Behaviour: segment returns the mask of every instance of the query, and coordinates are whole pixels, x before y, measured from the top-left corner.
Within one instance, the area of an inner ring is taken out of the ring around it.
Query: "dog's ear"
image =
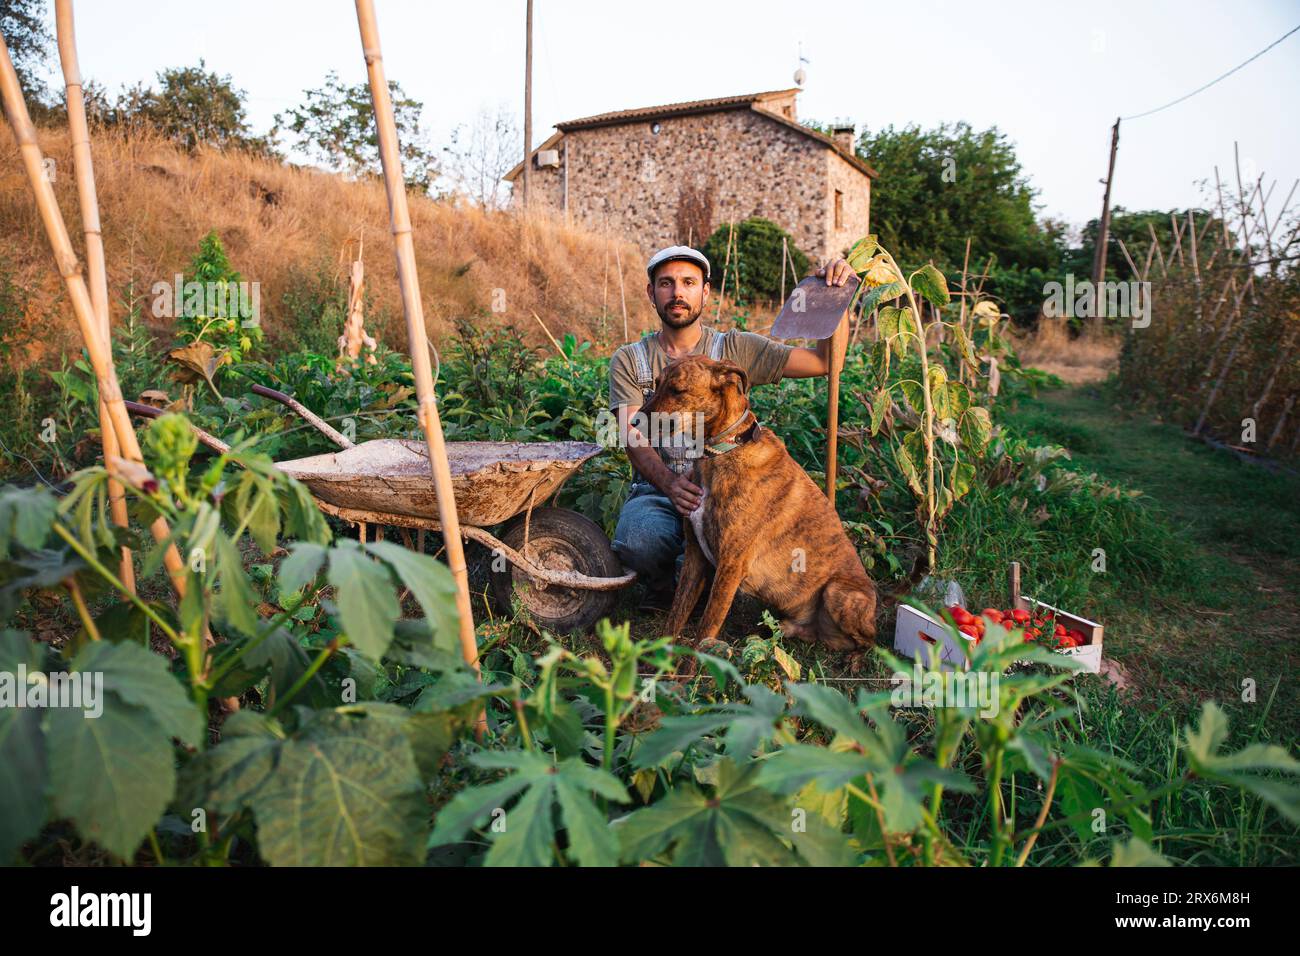
[[[742,395],[747,395],[749,388],[749,382],[747,372],[734,362],[722,360],[718,362],[720,368],[716,384],[719,386],[734,381],[740,389]]]

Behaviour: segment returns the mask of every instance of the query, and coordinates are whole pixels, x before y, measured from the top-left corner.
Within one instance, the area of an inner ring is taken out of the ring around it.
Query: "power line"
[[[1125,120],[1132,120],[1154,114],[1184,101],[1213,86],[1234,73],[1238,71],[1276,46],[1293,34],[1300,30],[1300,24],[1240,64],[1212,81],[1181,97],[1164,105],[1143,113],[1121,118]]]

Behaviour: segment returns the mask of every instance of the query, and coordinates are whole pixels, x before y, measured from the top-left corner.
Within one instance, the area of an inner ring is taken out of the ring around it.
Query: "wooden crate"
[[[1088,640],[1086,644],[1073,648],[1064,649],[1056,652],[1078,659],[1087,673],[1099,673],[1103,651],[1103,625],[1021,594],[1020,585],[1020,562],[1011,562],[1009,574],[1009,584],[1011,607],[1031,611],[1046,611],[1048,617],[1053,617],[1068,629],[1076,629],[1084,633]]]

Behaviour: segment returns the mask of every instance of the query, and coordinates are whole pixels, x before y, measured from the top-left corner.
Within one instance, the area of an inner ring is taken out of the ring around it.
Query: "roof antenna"
[[[802,55],[802,43],[798,43],[798,65],[793,77],[794,81],[798,87],[802,89],[806,80],[806,73],[802,66],[811,62]]]

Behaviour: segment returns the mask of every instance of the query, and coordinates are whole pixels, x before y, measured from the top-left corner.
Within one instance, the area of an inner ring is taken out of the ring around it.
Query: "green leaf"
[[[987,446],[992,434],[992,425],[989,413],[985,408],[978,406],[972,406],[962,415],[959,425],[959,430],[963,443],[973,450],[980,452]]]
[[[946,372],[941,365],[930,365],[928,374],[932,408],[937,419],[951,418],[952,411],[950,406]]]
[[[872,747],[875,743],[875,736],[865,724],[855,704],[836,689],[820,684],[800,684],[787,682],[786,690],[796,701],[796,713],[809,718],[865,747]]]
[[[9,557],[13,543],[26,550],[35,550],[44,546],[57,512],[58,502],[49,492],[42,488],[22,488],[6,485],[0,488],[0,558]]]
[[[257,612],[260,600],[252,588],[244,572],[240,553],[234,543],[224,534],[218,533],[213,540],[217,569],[222,585],[214,596],[213,605],[216,612],[234,629],[248,636],[255,636],[261,622]]]
[[[928,263],[919,270],[912,280],[913,289],[933,305],[937,307],[946,306],[950,300],[946,277],[932,263]]]
[[[631,862],[646,860],[671,849],[674,866],[716,866],[787,865],[800,863],[800,856],[780,839],[793,837],[793,809],[788,802],[757,786],[758,764],[751,763],[741,770],[725,758],[718,764],[718,782],[711,799],[692,784],[679,785],[660,801],[616,820],[612,826],[619,835],[622,859]]]
[[[879,337],[886,339],[891,338],[899,333],[902,320],[908,315],[908,310],[895,307],[885,307],[880,309],[877,318],[877,326]]]
[[[686,750],[701,739],[725,729],[724,746],[728,755],[735,761],[747,761],[759,743],[770,740],[775,736],[784,708],[784,699],[761,686],[748,684],[743,691],[749,699],[749,704],[737,702],[724,704],[701,714],[662,718],[659,729],[649,735],[636,750],[633,763],[640,768],[657,766],[674,753]]]
[[[411,550],[391,542],[376,542],[365,545],[366,549],[387,563],[398,575],[420,604],[436,635],[459,634],[459,616],[456,604],[457,589],[453,576],[447,566],[431,557]]]
[[[367,558],[355,543],[348,547],[342,542],[330,552],[329,582],[335,589],[342,627],[351,643],[362,653],[375,662],[379,661],[392,640],[393,626],[400,616],[400,610],[390,577],[383,566]]]
[[[93,674],[102,675],[103,690],[116,696],[126,703],[140,708],[150,715],[165,734],[193,745],[199,745],[206,731],[206,720],[178,680],[171,674],[166,658],[134,643],[115,643],[101,641],[88,643],[71,662],[73,669],[88,677]]]
[[[531,779],[517,774],[483,786],[471,786],[462,790],[438,812],[435,827],[427,842],[430,848],[460,841],[471,828],[483,825],[498,810],[503,810],[511,798],[531,785]]]
[[[869,289],[862,294],[860,300],[861,315],[868,315],[880,302],[891,301],[905,293],[905,287],[902,282],[893,281]]]
[[[1170,861],[1141,839],[1134,837],[1126,843],[1115,841],[1110,866],[1115,867],[1167,867],[1173,865]]]
[[[276,547],[276,541],[279,536],[279,505],[273,487],[268,481],[255,479],[251,472],[245,478],[255,491],[251,495],[252,500],[248,505],[248,532],[264,554],[270,554]]]
[[[921,385],[913,379],[904,379],[899,384],[905,398],[910,406],[919,413],[923,412],[925,405],[925,397]]]
[[[281,588],[287,593],[296,593],[314,580],[328,553],[326,548],[310,542],[297,542],[292,547],[291,553],[280,564],[278,576]]]
[[[301,732],[281,745],[278,764],[268,780],[252,795],[261,855],[274,866],[302,866],[412,865],[423,862],[427,813],[423,786],[405,733],[391,722],[327,712],[316,715]]]
[[[271,776],[285,735],[275,721],[255,711],[241,710],[229,716],[222,726],[222,740],[218,745],[197,755],[183,768],[177,798],[183,810],[202,807],[210,813],[229,815],[249,805],[252,797]]]
[[[873,769],[874,765],[859,753],[848,751],[834,751],[822,746],[794,744],[785,746],[771,757],[763,761],[757,780],[758,784],[783,794],[794,793],[813,782],[823,791],[834,790]]]
[[[148,709],[127,704],[113,694],[105,694],[101,716],[89,719],[79,708],[53,708],[46,711],[44,725],[54,814],[72,819],[80,835],[128,862],[152,826],[156,824],[174,794],[175,778],[173,751],[167,732],[162,731]],[[136,645],[122,644],[114,647],[131,648]]]
[[[924,490],[916,466],[906,448],[902,444],[893,446],[893,453],[895,461],[908,484],[915,494],[923,496]]]
[[[0,865],[8,865],[21,845],[37,835],[45,818],[45,792],[47,777],[44,739],[40,725],[42,710],[0,705],[0,799]],[[0,672],[15,677],[21,665],[32,671],[40,670],[43,646],[14,631],[0,631]],[[16,692],[23,693],[26,689],[18,685]]]
[[[1203,703],[1200,722],[1196,728],[1184,728],[1189,757],[1194,761],[1194,767],[1202,767],[1213,763],[1219,749],[1228,737],[1229,723],[1226,713],[1213,701],[1207,701]]]
[[[872,404],[870,424],[870,432],[873,437],[878,434],[883,424],[885,416],[890,406],[890,393],[888,388],[881,388],[874,395]]]
[[[951,492],[954,500],[958,500],[968,494],[975,484],[976,470],[974,466],[967,462],[959,462],[954,467],[951,473]]]
[[[496,838],[483,863],[487,866],[520,867],[546,867],[552,862],[551,847],[554,832],[551,820],[552,808],[552,784],[538,783],[529,788],[517,805],[508,811],[502,821],[504,828]]]
[[[873,235],[867,235],[856,242],[852,248],[847,259],[850,267],[856,272],[861,272],[875,255],[878,249],[877,237]]]

